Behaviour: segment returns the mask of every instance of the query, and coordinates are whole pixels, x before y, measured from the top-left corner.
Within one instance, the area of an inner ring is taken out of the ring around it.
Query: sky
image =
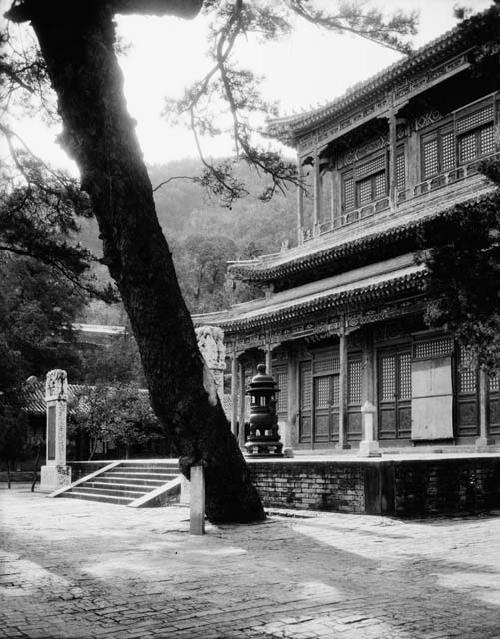
[[[163,18],[130,16],[118,18],[118,33],[130,47],[120,61],[125,80],[125,91],[128,109],[137,122],[137,132],[146,162],[150,164],[163,163],[197,155],[192,133],[181,127],[171,127],[161,116],[165,96],[180,97],[186,85],[203,76],[209,64],[205,56],[207,20],[202,16],[188,21],[167,17]],[[286,39],[263,45],[252,40],[241,42],[238,51],[238,62],[265,77],[262,87],[265,98],[279,102],[280,116],[307,109],[334,99],[354,84],[367,78],[401,58],[400,54],[352,35],[339,35],[323,31],[312,25],[297,20],[295,31]],[[416,47],[423,45],[456,25],[452,10],[457,0],[384,0],[382,7],[389,12],[397,8],[420,11],[419,34],[412,40]],[[18,124],[26,141],[34,151],[55,164],[71,167],[66,155],[54,142],[58,130],[47,130],[44,124],[35,118]],[[214,157],[232,154],[231,141],[227,135],[219,139],[203,139],[203,152]],[[468,0],[465,4],[477,12],[491,5],[491,0]],[[0,0],[0,7],[4,10],[9,0]]]

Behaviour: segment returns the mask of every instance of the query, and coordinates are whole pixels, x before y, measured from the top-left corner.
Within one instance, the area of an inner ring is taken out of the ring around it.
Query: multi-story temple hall
[[[476,75],[472,62],[479,35],[464,23],[319,109],[270,122],[268,134],[297,149],[299,171],[312,187],[297,193],[297,245],[257,259],[230,264],[231,276],[262,288],[263,296],[224,311],[195,317],[195,323],[222,327],[232,372],[232,428],[245,420],[244,391],[259,362],[265,361],[281,389],[278,404],[280,431],[285,447],[301,452],[323,449],[358,449],[364,437],[370,444],[366,452],[420,445],[486,447],[500,444],[500,402],[498,382],[471,368],[466,353],[446,332],[429,330],[424,323],[426,269],[415,260],[420,233],[430,221],[447,213],[456,204],[484,196],[495,187],[477,171],[481,161],[500,152],[500,91],[492,75]],[[372,433],[363,433],[363,424],[373,422]]]

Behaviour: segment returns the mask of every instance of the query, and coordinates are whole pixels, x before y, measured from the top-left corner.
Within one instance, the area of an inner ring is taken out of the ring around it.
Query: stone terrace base
[[[484,454],[424,455],[418,458],[413,454],[406,457],[361,460],[344,456],[337,459],[249,460],[250,470],[265,506],[270,507],[324,510],[341,512],[405,516],[424,516],[445,513],[474,512],[500,508],[500,454]]]

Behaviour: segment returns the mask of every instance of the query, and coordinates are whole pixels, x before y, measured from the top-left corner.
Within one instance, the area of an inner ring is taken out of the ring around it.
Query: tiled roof
[[[451,55],[467,46],[469,27],[478,16],[483,16],[484,12],[464,21],[456,27],[423,46],[408,56],[384,69],[367,80],[355,85],[344,94],[325,105],[305,113],[280,118],[269,121],[267,129],[268,135],[280,138],[293,138],[296,133],[309,129],[318,125],[328,119],[355,105],[370,94],[390,86],[391,84]]]
[[[362,253],[377,246],[412,236],[429,221],[441,215],[447,215],[455,205],[475,200],[492,192],[495,187],[485,177],[477,175],[460,183],[456,183],[423,197],[406,202],[395,210],[383,213],[328,233],[314,240],[279,253],[241,262],[230,263],[229,272],[232,276],[247,281],[275,281],[284,276],[338,261],[356,253]]]
[[[45,390],[45,382],[39,380],[26,382],[19,391],[19,399],[22,409],[29,414],[34,415],[44,415],[46,411]],[[68,406],[71,406],[72,402],[79,393],[87,387],[80,385],[68,385]]]
[[[261,299],[234,306],[227,311],[193,316],[193,320],[196,325],[208,324],[217,325],[226,330],[233,330],[243,328],[250,328],[281,321],[330,308],[339,308],[359,302],[374,301],[406,292],[410,293],[421,291],[425,281],[426,273],[424,264],[416,265],[412,254],[357,269],[273,295],[270,299]]]

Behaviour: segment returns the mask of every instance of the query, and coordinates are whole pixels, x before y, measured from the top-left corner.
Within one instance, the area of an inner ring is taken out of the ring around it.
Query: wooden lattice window
[[[495,151],[495,146],[494,125],[492,123],[483,127],[467,133],[458,138],[458,145],[459,163],[462,164],[470,162],[483,156],[491,154]]]
[[[348,400],[349,404],[361,404],[361,360],[353,360],[348,362]]]
[[[489,376],[489,391],[491,392],[495,392],[499,391],[499,378],[498,374],[493,375]]]
[[[283,372],[278,372],[276,376],[279,390],[281,391],[277,394],[277,412],[282,413],[287,412],[288,408],[288,371],[281,371]]]
[[[351,174],[343,176],[342,193],[342,201],[344,211],[349,211],[355,207],[354,186],[354,180]]]
[[[400,378],[399,399],[403,400],[410,399],[412,394],[411,371],[411,360],[410,353],[403,353],[399,355],[400,373]]]
[[[330,396],[330,376],[322,376],[317,378],[316,377],[315,388],[315,409],[329,408]]]
[[[356,166],[351,170],[343,174],[342,181],[342,207],[345,212],[365,205],[387,195],[387,180],[386,165],[387,161],[385,153]]]
[[[300,364],[300,382],[301,380],[300,396],[301,410],[311,410],[311,362],[307,361]]]
[[[404,190],[406,187],[406,163],[405,158],[404,149],[400,149],[397,153],[396,158],[396,186],[398,190]]]
[[[440,128],[426,135],[422,136],[421,150],[422,160],[422,173],[423,179],[428,179],[442,172],[450,170],[454,168],[456,164],[455,153],[455,137],[451,123],[445,127]]]
[[[314,374],[325,373],[331,373],[339,371],[339,356],[331,356],[326,358],[319,358],[315,359],[314,364]]]
[[[435,357],[442,357],[450,355],[453,349],[453,341],[451,337],[442,336],[438,338],[427,340],[417,341],[414,346],[414,357],[417,359],[427,359]]]
[[[464,347],[462,345],[459,349],[458,383],[458,389],[460,393],[468,394],[472,394],[476,393],[477,387],[477,368],[473,363],[469,351]]]
[[[396,393],[396,361],[393,355],[381,357],[381,400],[393,401]]]

